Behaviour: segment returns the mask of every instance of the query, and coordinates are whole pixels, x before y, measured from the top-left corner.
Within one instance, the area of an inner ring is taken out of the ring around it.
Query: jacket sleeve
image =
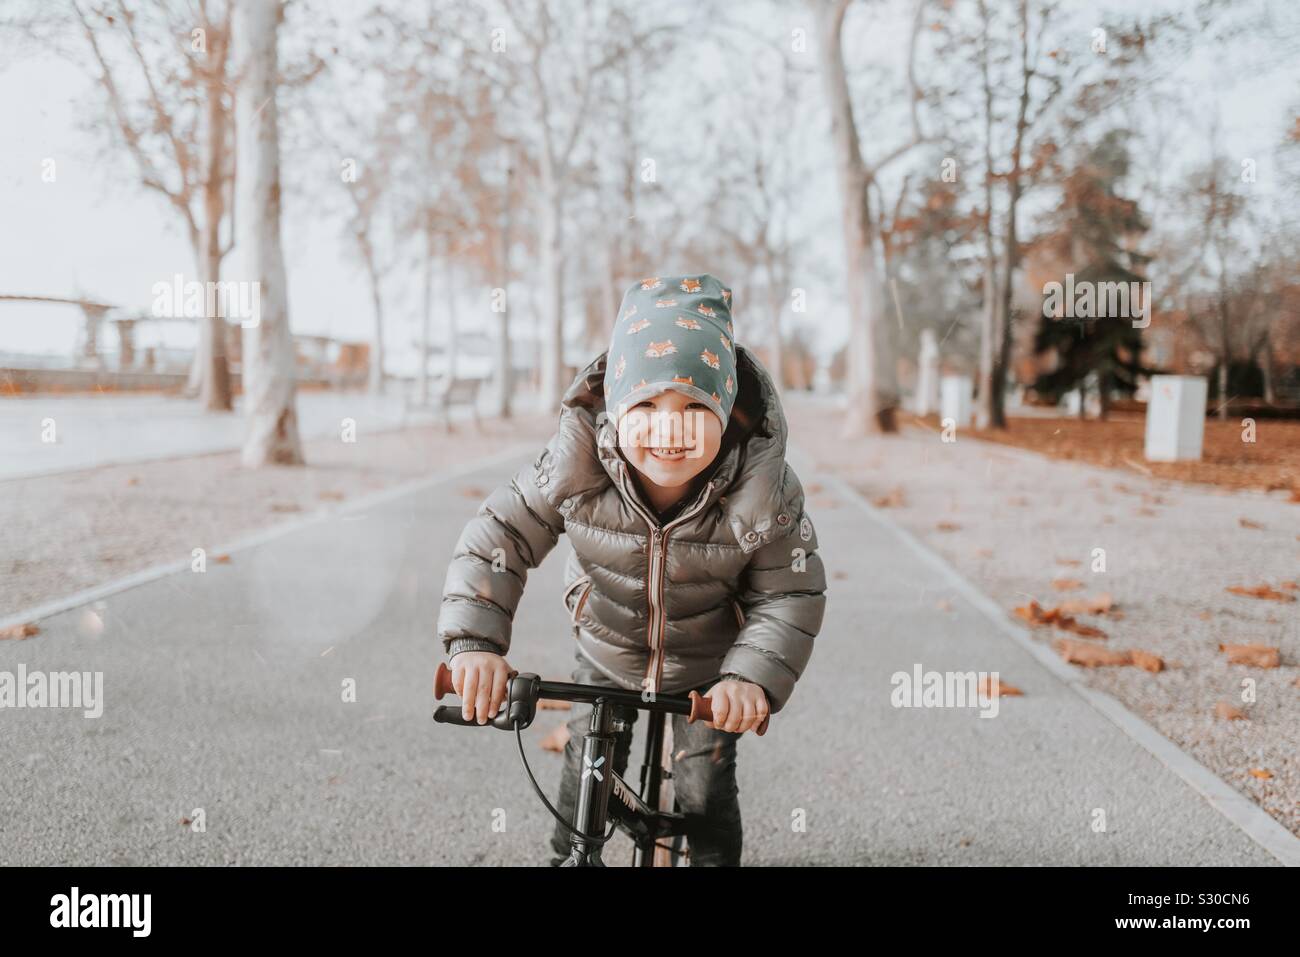
[[[811,655],[814,639],[820,630],[824,616],[826,580],[815,531],[803,507],[801,490],[787,513],[792,517],[790,532],[755,548],[742,580],[742,590],[738,598],[746,618],[734,643],[724,657],[720,673],[737,675],[764,687],[772,714],[784,708]]]
[[[538,566],[557,542],[564,529],[563,517],[549,502],[542,488],[550,481],[558,432],[537,456],[488,496],[465,526],[457,542],[446,573],[436,631],[448,655],[470,650],[493,651],[504,656],[510,648],[513,618],[524,588],[528,571]]]

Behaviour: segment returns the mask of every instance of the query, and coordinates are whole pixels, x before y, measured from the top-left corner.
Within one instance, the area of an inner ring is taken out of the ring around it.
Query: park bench
[[[478,408],[478,400],[483,381],[481,378],[443,378],[432,384],[429,408],[441,416],[445,428],[449,431],[453,430],[451,416],[452,408],[465,406],[470,409],[476,428],[482,428]],[[418,403],[408,402],[408,409]]]

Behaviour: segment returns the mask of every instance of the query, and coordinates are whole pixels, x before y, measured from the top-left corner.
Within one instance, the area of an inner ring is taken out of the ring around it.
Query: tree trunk
[[[425,260],[423,264],[423,290],[420,347],[420,366],[418,371],[419,397],[419,405],[423,408],[429,404],[429,381],[428,368],[432,303],[432,279],[434,253],[432,228],[427,228],[425,235]]]
[[[560,185],[556,180],[553,164],[543,149],[541,165],[541,236],[540,263],[543,287],[540,398],[543,410],[557,407],[562,397],[564,388],[563,321],[562,199]]]
[[[847,414],[843,430],[844,437],[895,431],[891,410],[885,408],[878,391],[877,365],[879,340],[876,333],[882,316],[881,289],[873,236],[874,222],[870,212],[869,191],[870,179],[860,151],[843,58],[841,35],[846,3],[814,4],[822,53],[820,67],[829,110],[839,186],[843,205],[843,225],[850,332],[848,352],[849,393]]]
[[[236,229],[245,280],[260,283],[260,317],[248,331],[252,346],[244,350],[244,394],[249,428],[241,459],[246,467],[303,463],[295,400],[295,356],[288,315],[286,277],[281,242],[281,201],[277,103],[277,32],[282,10],[279,0],[237,0],[233,15],[234,52],[239,83],[236,95],[236,138],[239,169],[236,180]]]
[[[382,293],[382,279],[376,263],[374,253],[368,234],[362,234],[359,238],[363,261],[369,284],[375,323],[372,339],[368,378],[368,389],[371,394],[384,395],[386,380],[384,372],[385,352],[384,327],[384,311]]]
[[[513,374],[509,322],[510,300],[511,204],[511,185],[513,181],[513,155],[507,152],[502,214],[500,268],[500,278],[503,300],[498,322],[497,367],[497,415],[503,419],[511,418],[512,408]]]
[[[207,113],[207,148],[206,175],[203,187],[203,221],[199,228],[197,255],[200,281],[205,291],[215,289],[221,277],[221,265],[224,254],[220,244],[220,226],[225,214],[226,144],[230,119],[224,104],[226,46],[228,40],[218,28],[209,31],[209,56],[215,67],[209,72],[205,90]],[[233,408],[227,346],[228,324],[222,315],[212,314],[200,319],[199,343],[189,383],[196,391],[202,407],[208,411],[229,411]],[[217,302],[215,297],[205,295],[205,302]]]

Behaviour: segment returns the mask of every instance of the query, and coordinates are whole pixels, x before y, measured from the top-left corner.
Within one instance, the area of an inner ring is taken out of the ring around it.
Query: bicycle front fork
[[[582,834],[604,836],[608,821],[608,809],[612,783],[612,763],[618,731],[623,723],[614,716],[613,704],[600,697],[593,705],[589,731],[584,740],[576,805],[572,825],[581,833],[571,833],[571,849],[569,857],[561,866],[605,866],[601,858],[602,845],[589,842]]]

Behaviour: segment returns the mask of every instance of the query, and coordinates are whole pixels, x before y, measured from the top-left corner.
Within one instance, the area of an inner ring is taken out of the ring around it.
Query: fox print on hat
[[[718,416],[725,430],[736,398],[736,369],[733,327],[730,308],[731,290],[710,274],[676,277],[651,277],[636,282],[625,292],[612,333],[604,378],[604,393],[607,413],[615,420],[643,399],[669,389],[679,391],[707,405]]]

